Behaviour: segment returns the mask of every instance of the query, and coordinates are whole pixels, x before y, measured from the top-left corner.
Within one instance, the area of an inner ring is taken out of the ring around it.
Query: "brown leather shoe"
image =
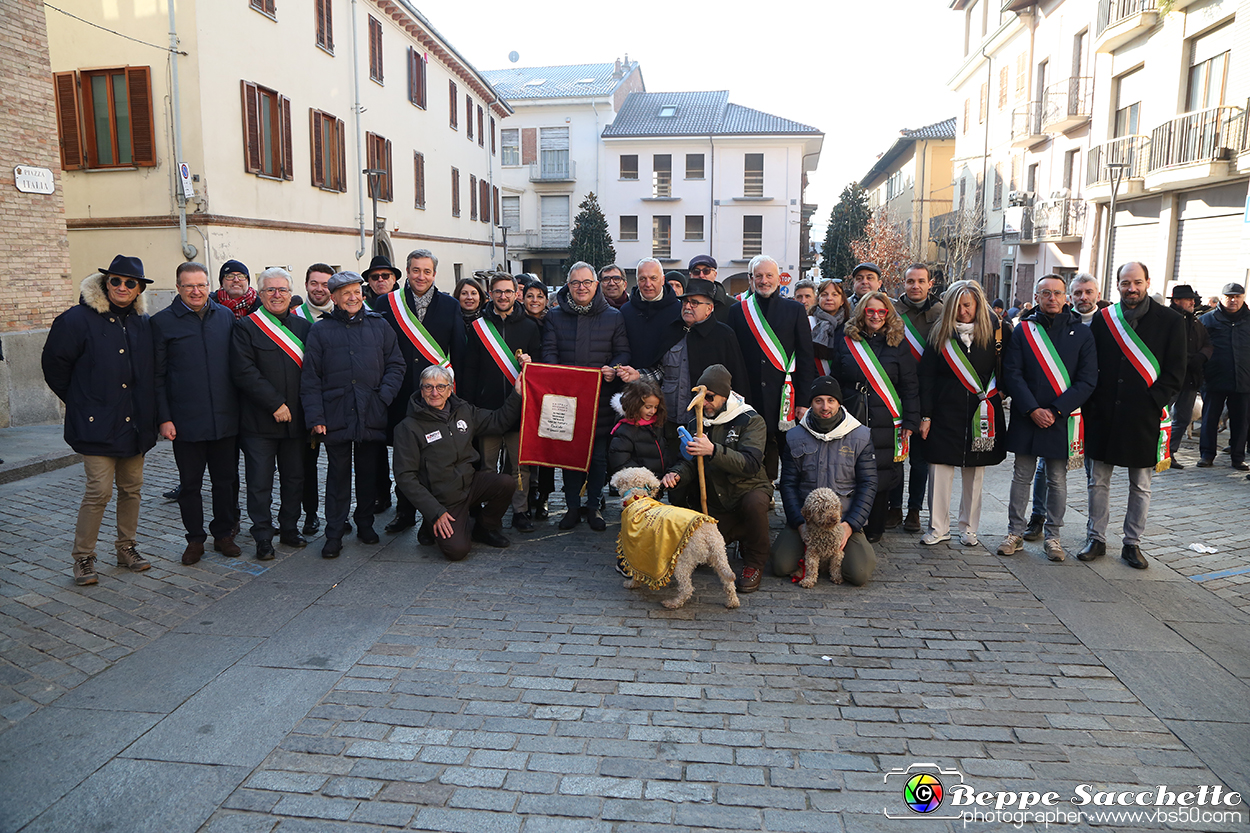
[[[920,532],[922,528],[918,509],[910,509],[904,519],[903,526],[904,531],[913,533]]]
[[[239,557],[242,552],[240,547],[235,543],[234,536],[232,535],[226,537],[214,540],[214,550],[228,557]]]
[[[885,522],[885,529],[891,529],[896,528],[904,523],[904,515],[901,507],[887,510]]]
[[[203,541],[190,541],[181,557],[181,563],[188,566],[198,563],[204,554],[205,548]]]

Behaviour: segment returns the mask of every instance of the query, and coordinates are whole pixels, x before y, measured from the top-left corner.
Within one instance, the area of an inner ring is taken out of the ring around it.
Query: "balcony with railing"
[[[1086,201],[1075,198],[1060,198],[1037,202],[1031,210],[1034,239],[1038,242],[1054,242],[1059,243],[1080,242],[1084,235],[1086,216]]]
[[[1183,114],[1152,130],[1146,176],[1146,188],[1151,189],[1161,187],[1179,187],[1206,180],[1229,176],[1235,166],[1229,165],[1243,146],[1245,126],[1245,112],[1241,107],[1223,106]]]
[[[936,215],[930,218],[929,227],[929,239],[940,244],[951,239],[956,235],[958,229],[960,210],[953,210],[945,213]]]
[[[1011,140],[1012,147],[1030,147],[1039,143],[1047,138],[1042,126],[1043,102],[1033,101],[1024,106],[1013,111],[1012,117]]]
[[[1095,46],[1099,52],[1110,52],[1154,26],[1158,19],[1158,0],[1099,0],[1095,31]]]
[[[1042,112],[1042,129],[1048,133],[1059,133],[1069,131],[1089,121],[1092,113],[1094,79],[1090,77],[1074,77],[1050,85],[1045,89]]]
[[[1087,153],[1087,170],[1085,196],[1088,200],[1099,201],[1107,200],[1111,197],[1112,165],[1123,165],[1120,197],[1142,194],[1151,138],[1143,135],[1132,135],[1114,139],[1105,143],[1091,147]]]
[[[541,160],[530,164],[529,169],[529,181],[534,182],[564,182],[576,180],[575,161],[570,159],[567,153],[563,154],[544,152]]]

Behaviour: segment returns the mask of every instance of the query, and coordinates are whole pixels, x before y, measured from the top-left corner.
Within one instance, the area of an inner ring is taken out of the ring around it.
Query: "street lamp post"
[[[1118,191],[1129,163],[1121,162],[1109,162],[1103,165],[1107,168],[1112,189],[1109,210],[1109,216],[1105,260],[1103,288],[1102,294],[1104,298],[1110,295],[1114,265],[1112,261],[1115,230],[1115,214]]]

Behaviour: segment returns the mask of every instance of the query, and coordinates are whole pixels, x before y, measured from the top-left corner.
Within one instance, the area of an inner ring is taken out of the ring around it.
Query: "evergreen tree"
[[[569,264],[579,261],[583,261],[592,265],[597,270],[615,262],[616,255],[606,219],[597,201],[596,195],[592,191],[579,206],[580,211],[575,220],[570,247]]]
[[[844,188],[839,200],[831,212],[822,249],[821,273],[823,279],[844,278],[850,276],[853,268],[859,262],[852,249],[852,243],[865,237],[871,213],[868,207],[868,192],[856,181]]]

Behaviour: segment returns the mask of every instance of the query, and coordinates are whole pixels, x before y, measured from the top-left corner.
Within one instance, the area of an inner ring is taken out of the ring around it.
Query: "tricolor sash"
[[[782,432],[794,427],[796,410],[793,377],[795,366],[795,357],[787,355],[780,341],[760,310],[756,295],[752,292],[746,294],[742,301],[746,321],[762,351],[774,368],[785,374],[782,389],[778,427]]]
[[[989,401],[999,395],[996,378],[992,373],[987,383],[983,384],[971,363],[969,356],[956,345],[955,339],[951,338],[942,348],[943,357],[963,386],[980,400],[978,411],[973,414],[971,451],[988,451],[993,449],[996,437],[995,413]]]
[[[904,315],[900,317],[902,318],[904,325],[904,334],[909,348],[913,356],[918,363],[921,359],[926,346],[926,342],[924,338],[908,316]]]
[[[816,357],[815,361],[817,377],[832,375],[832,362],[829,360]]]
[[[848,336],[845,340],[856,363],[876,394],[885,404],[891,415],[893,423],[894,439],[893,462],[905,461],[908,455],[908,442],[902,435],[902,401],[891,380],[875,354],[865,342],[855,340]]]
[[[450,367],[450,361],[437,342],[428,332],[411,308],[402,300],[400,289],[387,294],[387,301],[401,330],[417,350],[431,363],[441,367]]]
[[[291,313],[299,317],[312,322],[316,321],[319,317],[320,313],[316,310],[305,300],[300,306],[292,309]]]
[[[1061,395],[1071,387],[1071,378],[1054,345],[1046,330],[1034,321],[1027,321],[1023,328],[1025,340],[1056,395]],[[1071,470],[1082,467],[1084,458],[1083,414],[1079,408],[1072,412],[1067,421],[1068,457],[1068,468]]]
[[[304,355],[304,343],[296,336],[273,314],[262,307],[249,316],[258,326],[260,330],[296,363],[301,369]]]
[[[1158,360],[1147,346],[1128,324],[1123,315],[1122,305],[1118,303],[1102,309],[1101,313],[1109,329],[1122,351],[1150,388],[1157,380],[1160,372]],[[1159,423],[1160,429],[1157,447],[1157,459],[1155,470],[1159,472],[1167,470],[1171,464],[1170,443],[1172,424],[1170,409],[1165,405],[1162,410]]]
[[[480,339],[496,364],[504,374],[510,384],[514,384],[521,374],[521,367],[518,359],[509,349],[497,328],[483,317],[479,317],[472,322],[471,327]]]

